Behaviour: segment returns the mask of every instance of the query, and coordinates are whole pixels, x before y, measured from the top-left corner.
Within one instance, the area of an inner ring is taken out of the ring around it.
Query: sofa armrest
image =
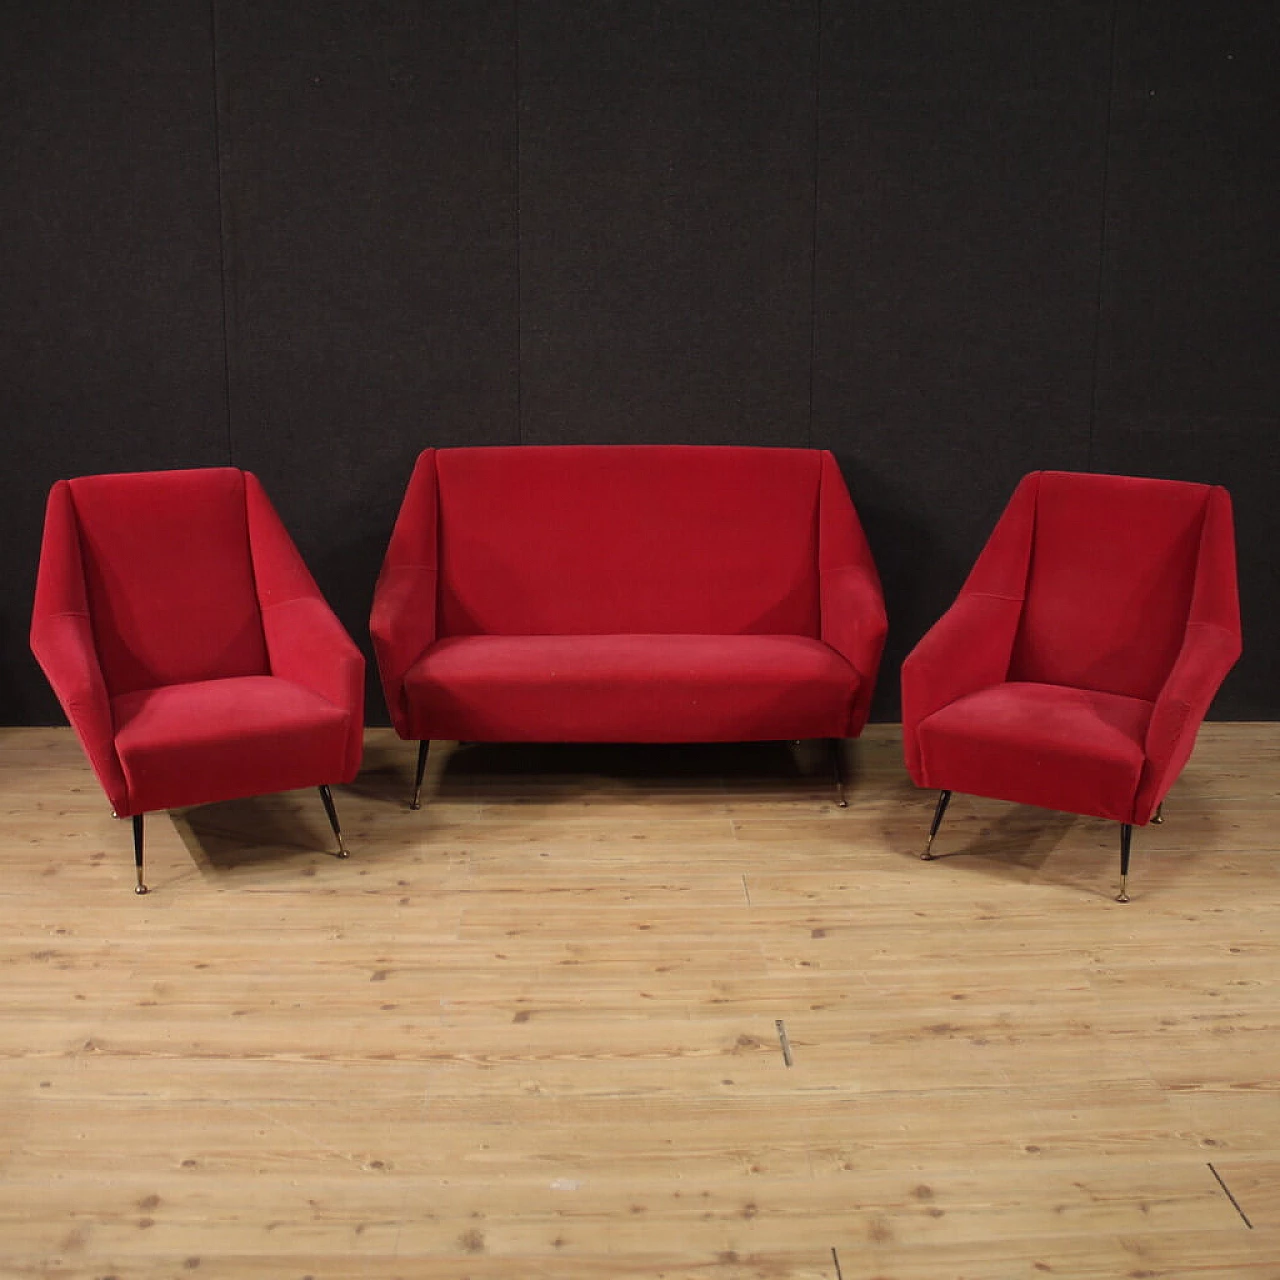
[[[962,594],[923,637],[904,662],[901,670],[904,753],[910,774],[917,785],[929,785],[923,775],[916,730],[924,719],[961,697],[1003,682],[1007,677],[1014,642],[1023,604],[1022,599],[971,592]]]
[[[821,639],[843,656],[858,673],[859,683],[851,712],[848,736],[858,736],[867,720],[887,631],[887,618],[878,577],[864,565],[852,564],[822,571],[820,581]]]
[[[436,639],[436,571],[421,564],[389,565],[384,566],[376,584],[370,622],[370,631],[386,703],[395,728],[401,737],[411,737],[402,689],[406,674]]]
[[[1154,705],[1145,740],[1146,763],[1135,804],[1135,818],[1145,823],[1172,785],[1190,757],[1198,731],[1217,692],[1241,651],[1240,636],[1229,628],[1209,623],[1190,623],[1182,648]]]
[[[818,554],[821,639],[843,656],[857,672],[859,681],[850,715],[847,736],[857,736],[866,725],[888,626],[881,584],[871,550],[835,457],[829,450],[820,452],[818,535]]]
[[[437,639],[438,494],[435,449],[421,452],[408,484],[375,587],[370,620],[370,632],[386,704],[396,731],[403,738],[413,737],[403,694],[404,679],[409,669]]]

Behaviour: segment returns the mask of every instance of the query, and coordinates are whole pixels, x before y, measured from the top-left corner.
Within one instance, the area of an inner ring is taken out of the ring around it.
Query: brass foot
[[[321,785],[319,789],[326,813],[338,845],[338,852],[336,856],[340,859],[346,859],[349,855],[343,836],[329,786]]]
[[[931,824],[925,849],[920,856],[922,860],[934,860],[934,856],[931,852],[933,842],[939,830],[942,820],[950,801],[952,792],[944,788],[940,792]]]
[[[848,808],[848,802],[845,791],[845,784],[843,762],[843,743],[841,739],[833,738],[830,742],[832,771],[836,794],[836,806],[842,808]]]
[[[1127,880],[1129,871],[1132,833],[1132,824],[1123,824],[1121,828],[1121,857],[1120,862],[1121,884],[1120,891],[1116,898],[1118,902],[1125,903],[1129,901],[1127,890]]]
[[[421,793],[423,785],[430,744],[430,740],[419,740],[415,779],[415,786],[412,799],[409,806],[411,811],[418,811],[421,807]]]
[[[144,859],[144,814],[133,815],[132,821],[135,861],[136,878],[135,895],[145,895],[149,891],[143,879]]]
[[[1163,814],[1163,801],[1158,806],[1150,821],[1152,825],[1163,825],[1164,821]]]

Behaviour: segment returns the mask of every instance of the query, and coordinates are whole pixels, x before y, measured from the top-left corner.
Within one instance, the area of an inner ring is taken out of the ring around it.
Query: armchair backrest
[[[1183,645],[1199,575],[1227,573],[1234,600],[1235,567],[1226,491],[1202,484],[1108,475],[1044,472],[1025,477],[1009,506],[1029,505],[1030,544],[1026,561],[1025,597],[1010,663],[1009,679],[1067,685],[1151,700],[1159,693]],[[1227,503],[1226,521],[1205,521],[1212,503]]]
[[[71,502],[51,503],[50,510],[65,510],[69,526],[57,533],[72,541],[62,549],[61,563],[73,565],[78,557],[83,580],[84,598],[104,679],[111,696],[177,683],[266,673],[269,668],[250,550],[243,472],[230,467],[193,470],[92,476],[65,481]]]
[[[612,446],[463,447],[437,451],[438,499],[439,635],[653,633],[819,633],[819,506],[823,456],[818,450],[703,446]]]

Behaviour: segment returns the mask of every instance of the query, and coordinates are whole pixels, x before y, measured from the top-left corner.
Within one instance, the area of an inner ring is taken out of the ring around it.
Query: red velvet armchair
[[[1121,476],[1043,472],[1024,477],[952,607],[919,643],[902,668],[904,752],[916,785],[941,790],[923,858],[928,859],[952,791],[1115,820],[1121,824],[1121,901],[1126,901],[1132,826],[1159,820],[1160,804],[1190,756],[1199,725],[1241,648],[1232,512],[1228,493],[1220,487]]]
[[[363,724],[363,658],[322,597],[256,477],[239,469],[217,468],[84,477],[55,484],[48,499],[31,634],[32,650],[53,686],[117,817],[132,817],[138,894],[147,892],[143,877],[143,815],[147,812],[318,785],[342,858],[347,854],[328,785],[352,780],[359,766]]]

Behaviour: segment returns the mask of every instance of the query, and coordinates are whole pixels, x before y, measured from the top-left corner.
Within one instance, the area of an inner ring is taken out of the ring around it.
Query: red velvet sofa
[[[376,587],[370,627],[386,702],[399,735],[421,742],[419,780],[429,740],[625,742],[733,741],[856,737],[866,721],[886,630],[883,599],[872,557],[840,471],[830,452],[801,449],[696,446],[521,446],[425,450],[414,468]]]

